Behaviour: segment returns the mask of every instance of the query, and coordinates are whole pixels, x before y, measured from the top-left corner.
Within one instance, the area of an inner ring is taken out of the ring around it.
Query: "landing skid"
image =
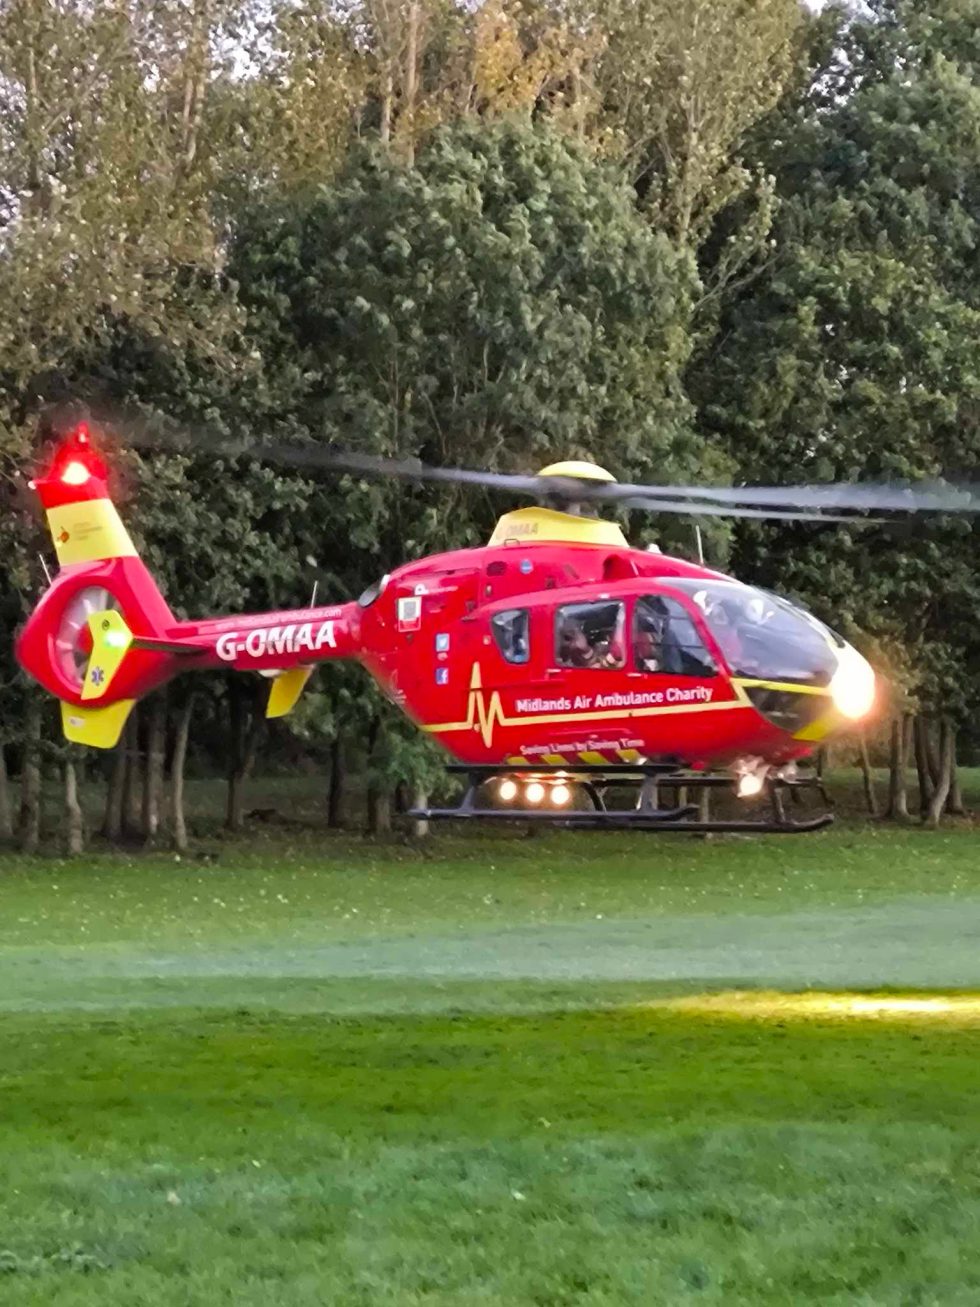
[[[734,788],[730,775],[686,772],[669,763],[595,765],[449,765],[447,772],[467,777],[467,786],[457,807],[412,809],[410,817],[429,821],[472,820],[546,825],[575,829],[637,830],[652,833],[740,833],[795,834],[812,832],[833,824],[833,815],[826,813],[799,821],[786,815],[784,794],[822,786],[817,779],[767,781],[761,796],[768,800],[770,816],[741,819],[710,819],[702,816],[701,804],[685,802],[660,807],[661,790],[696,792]],[[557,783],[582,796],[588,807],[548,807],[547,797]],[[518,792],[516,801],[488,805],[486,786],[493,781],[514,782]],[[612,789],[635,789],[636,801],[633,807],[609,808],[606,795]],[[519,801],[520,788],[537,782],[546,797],[538,807]]]

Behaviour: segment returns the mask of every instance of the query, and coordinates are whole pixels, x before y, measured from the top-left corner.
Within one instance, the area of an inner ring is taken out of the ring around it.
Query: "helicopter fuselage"
[[[23,668],[60,699],[67,738],[105,748],[115,744],[132,704],[180,671],[223,668],[260,673],[273,681],[268,715],[282,715],[293,707],[312,668],[331,659],[353,659],[365,666],[389,698],[459,762],[477,765],[621,764],[662,759],[698,769],[760,761],[772,768],[790,763],[846,723],[868,714],[874,698],[874,675],[863,658],[804,610],[690,561],[630,548],[615,524],[537,508],[506,514],[487,546],[438,554],[398,567],[356,601],[323,607],[189,621],[176,619],[140,560],[108,496],[103,469],[76,446],[64,451],[48,478],[38,481],[61,568],[17,639],[17,653]]]

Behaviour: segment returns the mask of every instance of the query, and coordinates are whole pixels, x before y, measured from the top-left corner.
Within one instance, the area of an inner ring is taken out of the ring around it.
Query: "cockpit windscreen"
[[[789,682],[818,686],[828,685],[838,665],[836,650],[842,643],[830,630],[807,612],[766,591],[734,582],[671,579],[671,587],[689,596],[700,611],[733,674],[748,679]]]

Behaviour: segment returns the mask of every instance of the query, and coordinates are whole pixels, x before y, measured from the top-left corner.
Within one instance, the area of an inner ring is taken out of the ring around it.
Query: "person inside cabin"
[[[651,595],[638,599],[635,610],[633,647],[635,666],[638,671],[671,675],[703,675],[708,666],[702,642],[684,609],[676,599],[661,595]]]
[[[657,636],[649,624],[645,623],[640,625],[636,635],[634,645],[637,669],[646,672],[658,672],[662,669]]]
[[[580,605],[561,614],[557,645],[558,660],[561,665],[580,668],[609,669],[621,668],[624,664],[623,613],[621,604]]]
[[[583,624],[567,614],[560,628],[559,639],[559,660],[563,665],[582,668],[593,665],[595,651],[585,632]]]

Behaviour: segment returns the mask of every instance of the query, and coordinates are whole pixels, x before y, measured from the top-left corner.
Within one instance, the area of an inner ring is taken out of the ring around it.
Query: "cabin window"
[[[365,608],[369,607],[384,591],[390,578],[387,573],[380,580],[367,588],[360,596],[357,601],[360,607]]]
[[[513,609],[495,614],[491,619],[491,628],[497,646],[505,660],[513,664],[523,664],[529,661],[529,611],[525,609]]]
[[[616,669],[625,667],[624,608],[623,603],[607,601],[569,605],[559,608],[556,615],[556,661],[559,666],[596,669]]]
[[[665,595],[640,597],[636,605],[633,624],[633,662],[636,670],[674,675],[711,677],[717,674],[717,668],[686,608],[677,600]]]

